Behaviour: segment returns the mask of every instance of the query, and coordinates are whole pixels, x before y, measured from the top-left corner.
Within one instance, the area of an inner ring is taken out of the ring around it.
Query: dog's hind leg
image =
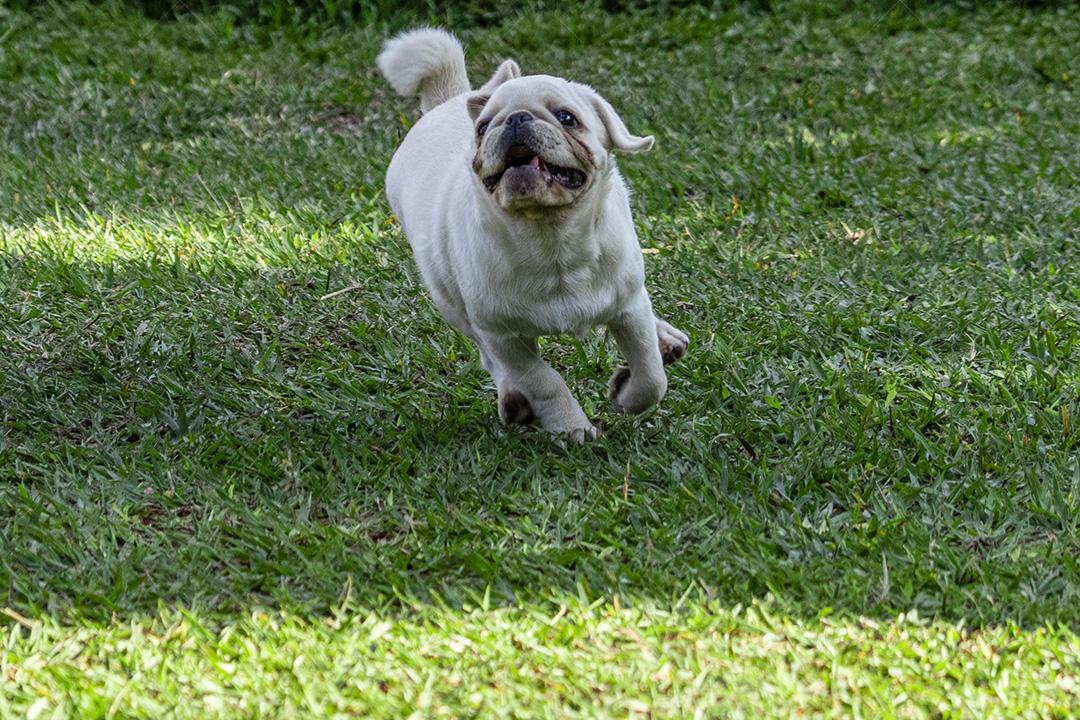
[[[498,361],[484,346],[479,340],[474,338],[480,353],[482,366],[492,377],[496,385],[498,397],[498,410],[500,418],[503,422],[510,424],[530,424],[535,420],[536,415],[528,398],[523,391],[516,386],[505,369],[500,365]]]
[[[453,324],[475,344],[478,349],[482,366],[491,376],[496,386],[498,397],[498,409],[500,418],[503,422],[511,424],[529,424],[535,419],[536,415],[525,393],[513,384],[506,371],[493,354],[488,350],[471,324],[466,319],[455,313]]]

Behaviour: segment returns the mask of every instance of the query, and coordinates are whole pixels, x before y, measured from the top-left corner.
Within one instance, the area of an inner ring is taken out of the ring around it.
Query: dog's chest
[[[537,335],[585,334],[594,327],[608,321],[619,305],[618,283],[611,274],[594,267],[583,267],[554,271],[516,274],[503,288],[498,303],[498,324],[514,331]]]

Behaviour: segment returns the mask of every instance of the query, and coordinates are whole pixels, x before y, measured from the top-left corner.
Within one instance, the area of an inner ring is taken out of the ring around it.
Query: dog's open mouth
[[[489,192],[494,192],[499,182],[507,171],[516,168],[528,168],[527,172],[539,172],[547,184],[555,182],[569,189],[578,189],[585,184],[587,177],[585,173],[578,169],[559,166],[547,163],[541,156],[525,145],[521,144],[515,144],[509,148],[504,169],[498,173],[489,176],[482,181]]]

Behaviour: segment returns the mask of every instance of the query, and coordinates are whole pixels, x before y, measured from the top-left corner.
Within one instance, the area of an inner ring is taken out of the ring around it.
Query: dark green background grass
[[[619,108],[632,131],[657,135],[654,153],[624,159],[655,306],[693,338],[659,409],[637,419],[614,415],[602,392],[619,354],[600,334],[582,343],[552,339],[544,349],[605,434],[585,447],[568,446],[535,428],[504,428],[474,350],[439,318],[420,285],[408,248],[382,196],[382,172],[417,110],[391,94],[372,64],[382,39],[409,21],[250,23],[224,11],[159,22],[117,4],[0,11],[0,602],[31,624],[102,631],[180,608],[216,633],[262,608],[305,622],[346,606],[392,619],[477,606],[555,613],[562,603],[618,599],[622,607],[731,608],[766,601],[792,627],[910,612],[959,627],[1054,628],[1074,670],[1080,579],[1080,466],[1076,460],[1080,331],[1080,125],[1076,95],[1080,16],[1075,7],[903,5],[845,10],[802,4],[608,13],[592,5],[521,10],[495,23],[458,26],[476,83],[510,55],[528,72],[552,72],[594,84]]]

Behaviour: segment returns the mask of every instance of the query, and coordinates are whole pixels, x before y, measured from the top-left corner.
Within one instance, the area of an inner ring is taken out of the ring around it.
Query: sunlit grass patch
[[[883,717],[1067,717],[1074,708],[1080,662],[1080,645],[1071,633],[1048,628],[1029,633],[1013,625],[976,630],[908,615],[890,620],[820,618],[795,622],[763,604],[728,609],[693,599],[674,611],[651,607],[621,609],[619,603],[568,601],[547,611],[527,606],[492,608],[479,598],[457,610],[418,605],[411,615],[390,618],[343,608],[317,619],[254,609],[223,628],[208,625],[196,614],[164,611],[155,618],[103,628],[93,625],[70,627],[31,621],[11,632],[1,667],[12,695],[0,709],[36,718],[52,712],[80,716],[266,717],[279,716],[451,717],[466,714],[543,717],[724,716],[734,713],[770,717],[831,714]]]

